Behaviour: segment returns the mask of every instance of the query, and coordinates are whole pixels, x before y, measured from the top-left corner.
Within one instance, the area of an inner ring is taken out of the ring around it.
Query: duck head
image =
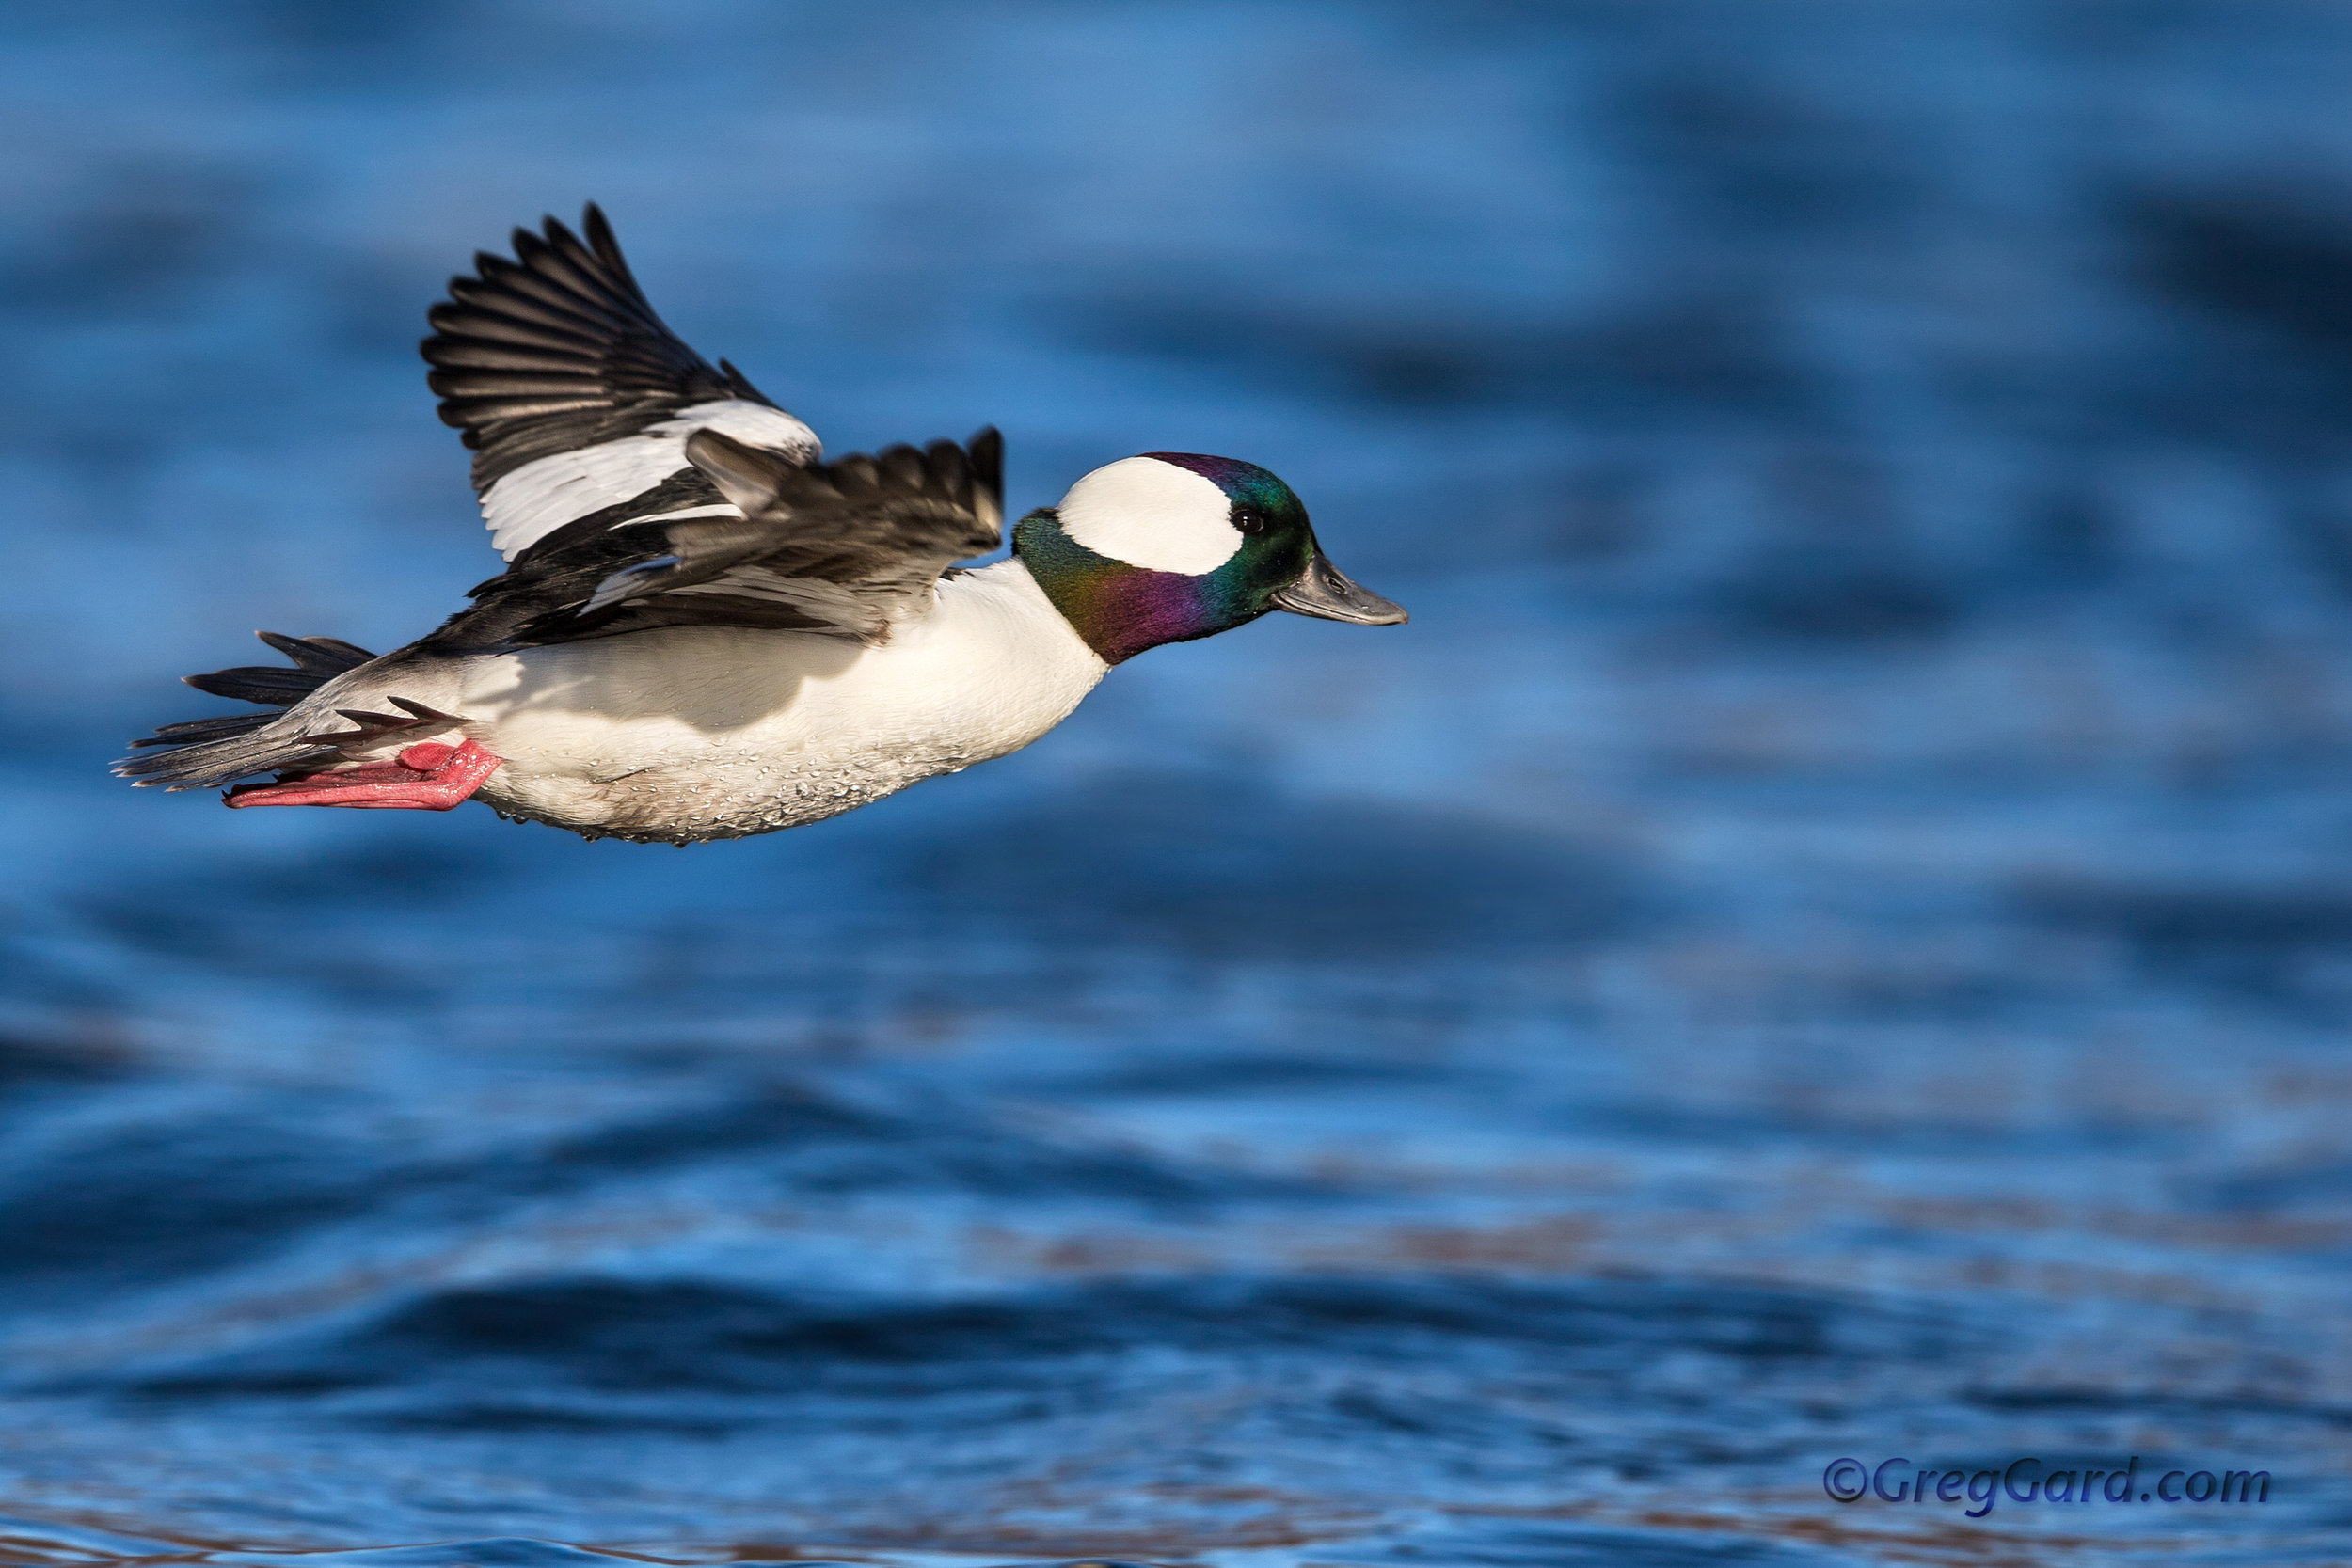
[[[1323,556],[1299,498],[1272,472],[1247,462],[1200,454],[1155,451],[1118,461],[1084,475],[1057,506],[1031,512],[1014,529],[1014,549],[1053,604],[1104,662],[1114,665],[1150,647],[1215,635],[1276,610],[1359,625],[1396,625],[1408,619],[1404,609],[1353,583]]]

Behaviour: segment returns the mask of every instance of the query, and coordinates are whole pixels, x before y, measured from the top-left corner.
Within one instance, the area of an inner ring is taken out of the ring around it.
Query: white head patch
[[[1222,488],[1200,474],[1155,458],[1136,455],[1089,471],[1072,486],[1057,509],[1062,529],[1069,537],[1096,554],[1146,569],[1197,576],[1211,572],[1232,558],[1243,543],[1243,534],[1229,522],[1231,503]]]

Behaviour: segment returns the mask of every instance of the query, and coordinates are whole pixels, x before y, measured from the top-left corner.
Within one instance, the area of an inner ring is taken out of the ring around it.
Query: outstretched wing
[[[810,467],[706,427],[684,440],[684,452],[693,471],[726,505],[611,523],[577,522],[523,553],[507,573],[475,589],[476,605],[435,634],[439,641],[473,644],[564,641],[678,625],[711,625],[818,631],[880,644],[897,625],[928,610],[935,582],[953,562],[993,549],[1001,541],[1001,436],[991,427],[960,447],[946,440]]]
[[[473,482],[496,547],[510,561],[562,528],[592,517],[613,523],[650,515],[740,515],[684,457],[685,443],[697,430],[714,429],[793,465],[817,461],[821,446],[805,424],[774,405],[723,359],[716,369],[682,342],[655,314],[633,277],[599,209],[585,208],[582,239],[550,216],[541,235],[516,229],[512,260],[482,252],[473,276],[452,278],[448,299],[428,313],[435,334],[421,344],[442,417],[474,451]]]

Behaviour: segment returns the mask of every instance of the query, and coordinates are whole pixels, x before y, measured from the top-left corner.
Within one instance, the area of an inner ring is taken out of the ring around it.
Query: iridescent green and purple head
[[[1244,624],[1274,610],[1364,625],[1397,624],[1407,619],[1403,609],[1354,584],[1324,559],[1302,503],[1284,483],[1266,469],[1238,460],[1190,453],[1152,452],[1117,462],[1085,475],[1056,508],[1033,511],[1015,527],[1014,548],[1054,605],[1105,662],[1115,664],[1157,644],[1202,638]]]

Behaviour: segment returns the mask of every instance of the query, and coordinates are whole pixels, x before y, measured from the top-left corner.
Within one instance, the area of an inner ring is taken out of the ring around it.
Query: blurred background
[[[88,3],[0,8],[0,400],[9,609],[0,624],[0,1560],[261,1562],[319,1547],[371,1564],[593,1564],[584,1552],[942,1565],[1093,1556],[1226,1565],[2283,1561],[2352,1556],[2352,12],[2313,4],[991,4]],[[172,678],[260,657],[250,627],[399,645],[496,565],[414,351],[426,307],[478,246],[601,201],[658,309],[846,451],[1003,426],[1017,510],[1136,450],[1229,452],[1289,479],[1339,564],[1415,615],[1377,633],[1284,617],[1127,665],[1029,752],[814,828],[675,854],[457,814],[240,814],[105,777],[129,736],[226,706]],[[1828,1500],[1826,1463],[2108,1465],[2272,1471],[2266,1506],[1905,1507]]]

